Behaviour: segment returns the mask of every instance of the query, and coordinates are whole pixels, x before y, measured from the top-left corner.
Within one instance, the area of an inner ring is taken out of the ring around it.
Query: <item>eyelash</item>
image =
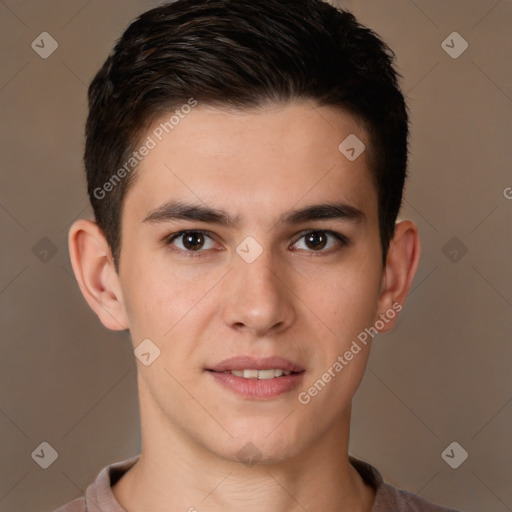
[[[339,242],[341,247],[347,247],[351,245],[351,241],[345,236],[340,233],[330,230],[322,230],[319,229],[313,230],[304,231],[293,245],[295,245],[299,240],[307,235],[320,232],[332,236]],[[184,230],[168,235],[164,240],[166,246],[173,246],[172,242],[182,236],[193,233],[199,233],[213,240],[214,240],[210,232],[202,230]],[[186,257],[203,257],[206,250],[190,251],[185,251],[176,247],[170,250],[182,253]],[[326,250],[312,251],[314,250],[308,251],[312,256],[329,254],[332,252],[340,249],[340,247],[330,248]]]

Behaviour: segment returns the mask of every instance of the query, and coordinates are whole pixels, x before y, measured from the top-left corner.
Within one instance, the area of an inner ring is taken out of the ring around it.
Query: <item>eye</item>
[[[346,246],[350,245],[349,240],[343,235],[337,232],[321,230],[314,231],[310,231],[302,235],[298,242],[297,242],[291,247],[310,252],[328,252],[328,250],[337,247]]]
[[[173,234],[166,238],[166,244],[172,245],[185,252],[201,252],[215,247],[215,243],[211,237],[204,231],[183,231],[178,233]]]

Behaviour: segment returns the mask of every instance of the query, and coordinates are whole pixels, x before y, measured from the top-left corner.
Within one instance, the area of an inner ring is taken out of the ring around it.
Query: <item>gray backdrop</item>
[[[424,252],[412,291],[395,330],[376,338],[365,378],[355,397],[350,453],[375,465],[389,482],[448,505],[471,511],[512,511],[512,349],[511,336],[512,280],[511,65],[511,0],[346,0],[343,4],[380,35],[394,48],[411,112],[412,130],[410,174],[402,216],[418,223]],[[106,331],[88,308],[72,275],[67,248],[67,231],[73,219],[90,215],[82,167],[83,129],[86,113],[86,87],[131,18],[159,2],[145,0],[0,0],[0,101],[1,121],[0,226],[1,238],[0,299],[2,351],[0,362],[0,512],[48,511],[81,494],[104,465],[140,453],[135,362],[127,334]],[[41,443],[49,443],[59,456],[47,469],[40,468]]]

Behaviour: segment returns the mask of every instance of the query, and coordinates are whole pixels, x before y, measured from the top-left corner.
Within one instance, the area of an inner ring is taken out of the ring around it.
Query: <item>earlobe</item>
[[[398,316],[394,314],[401,310],[409,291],[418,267],[421,253],[421,249],[418,228],[412,221],[404,220],[396,224],[393,238],[390,242],[382,284],[381,294],[379,299],[378,316],[393,310],[392,319],[386,323],[384,329],[378,329],[382,332],[389,331],[394,325]]]
[[[68,237],[68,243],[71,262],[76,279],[84,297],[105,327],[114,330],[124,330],[128,328],[127,318],[119,280],[108,244],[101,230],[95,222],[84,219],[79,219],[71,226]]]

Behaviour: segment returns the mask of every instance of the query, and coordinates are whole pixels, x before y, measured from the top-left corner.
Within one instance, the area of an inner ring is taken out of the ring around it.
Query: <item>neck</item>
[[[234,512],[242,508],[247,511],[290,512],[309,510],[321,510],[327,512],[370,512],[375,496],[375,490],[365,483],[348,459],[348,442],[350,422],[350,410],[346,411],[336,424],[306,449],[285,460],[263,460],[253,465],[245,465],[213,452],[165,418],[149,396],[141,396],[142,451],[140,459],[112,488],[114,495],[126,512],[181,510],[191,512]],[[139,394],[147,394],[143,387],[139,384]]]

